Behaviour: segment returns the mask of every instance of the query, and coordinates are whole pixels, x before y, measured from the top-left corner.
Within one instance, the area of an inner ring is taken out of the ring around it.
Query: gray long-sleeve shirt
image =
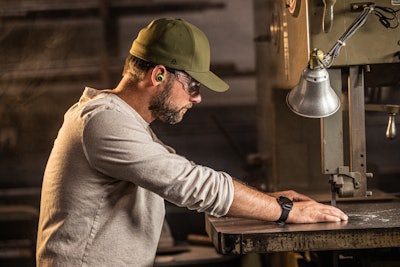
[[[90,88],[86,88],[80,100],[67,111],[64,117],[64,122],[59,132],[47,164],[43,180],[37,244],[37,266],[152,266],[165,214],[164,199],[181,206],[219,216],[226,214],[233,200],[233,188],[232,179],[228,174],[195,164],[175,153],[173,149],[163,144],[155,135],[141,116],[118,96]]]

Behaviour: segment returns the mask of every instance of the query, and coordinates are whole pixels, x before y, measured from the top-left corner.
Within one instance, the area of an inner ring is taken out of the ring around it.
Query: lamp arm
[[[346,41],[362,26],[363,26],[367,19],[369,15],[374,9],[375,4],[370,4],[364,8],[362,12],[353,22],[350,26],[345,32],[336,42],[326,55],[325,54],[321,62],[321,63],[325,68],[329,68],[332,64],[334,59],[335,58],[339,55],[341,47],[346,45]]]

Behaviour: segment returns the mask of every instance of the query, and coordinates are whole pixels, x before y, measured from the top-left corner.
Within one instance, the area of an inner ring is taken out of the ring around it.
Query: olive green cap
[[[163,65],[172,69],[184,71],[196,80],[213,91],[222,92],[228,90],[229,86],[220,78],[210,71],[210,48],[208,39],[204,33],[195,26],[182,19],[163,18],[153,21],[146,27],[141,30],[134,41],[130,50],[130,54],[148,62]]]

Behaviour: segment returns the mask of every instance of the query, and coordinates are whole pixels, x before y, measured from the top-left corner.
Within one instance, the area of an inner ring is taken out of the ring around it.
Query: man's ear
[[[151,77],[153,85],[158,85],[163,82],[165,81],[166,72],[167,72],[166,68],[162,65],[158,65],[154,67],[152,71]]]

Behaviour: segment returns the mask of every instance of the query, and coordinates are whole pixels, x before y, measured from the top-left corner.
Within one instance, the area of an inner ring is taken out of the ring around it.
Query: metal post
[[[362,66],[349,66],[348,87],[349,127],[350,159],[350,172],[355,172],[360,173],[360,181],[356,181],[356,187],[354,192],[354,196],[363,197],[368,195],[367,189],[366,158],[366,146],[365,123],[364,85],[364,72]]]

